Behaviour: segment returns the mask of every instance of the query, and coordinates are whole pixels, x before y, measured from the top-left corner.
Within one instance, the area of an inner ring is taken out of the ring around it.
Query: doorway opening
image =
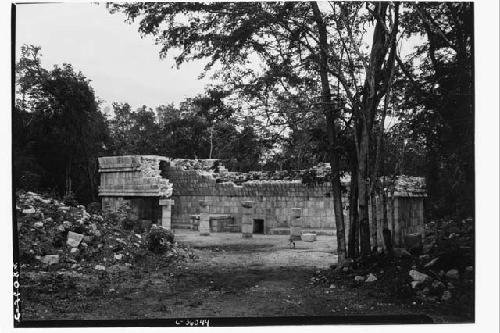
[[[256,234],[264,234],[264,220],[262,219],[254,219],[253,222],[253,233]]]

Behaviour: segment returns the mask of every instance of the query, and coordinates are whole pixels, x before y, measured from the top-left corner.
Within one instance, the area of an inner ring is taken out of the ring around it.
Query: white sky
[[[155,107],[161,104],[178,103],[186,98],[203,92],[208,79],[198,80],[204,64],[200,62],[184,64],[179,69],[173,68],[174,62],[171,57],[160,60],[159,55],[160,47],[154,44],[153,38],[149,37],[142,39],[135,24],[124,23],[125,16],[119,13],[111,15],[103,5],[87,3],[70,3],[48,4],[18,4],[16,14],[16,53],[22,44],[32,44],[41,46],[43,68],[51,69],[54,64],[71,63],[75,70],[80,70],[90,80],[97,96],[105,101],[105,105],[109,105],[113,102],[128,102],[134,108],[144,105]]]

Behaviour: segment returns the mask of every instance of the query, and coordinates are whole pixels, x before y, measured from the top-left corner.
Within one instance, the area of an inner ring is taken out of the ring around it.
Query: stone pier
[[[210,235],[209,214],[209,207],[207,202],[205,201],[200,200],[199,203],[200,215],[199,213],[200,218],[199,223],[199,231],[201,236],[206,236]]]
[[[291,209],[292,213],[290,221],[290,231],[291,239],[295,240],[299,240],[301,239],[302,229],[302,209],[300,208],[293,208]]]
[[[159,199],[159,204],[161,208],[161,226],[167,230],[171,230],[172,229],[171,224],[171,208],[174,203],[174,201],[169,199]]]
[[[242,237],[245,238],[252,238],[253,234],[253,230],[254,202],[252,201],[243,201],[241,204],[243,208],[241,224]]]

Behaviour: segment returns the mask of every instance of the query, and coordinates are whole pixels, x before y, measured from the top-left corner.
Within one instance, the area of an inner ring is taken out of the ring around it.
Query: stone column
[[[199,231],[201,236],[206,236],[210,235],[209,216],[209,207],[207,202],[202,200],[199,201],[200,212],[199,227]]]
[[[253,234],[253,224],[254,206],[254,202],[252,201],[244,201],[241,203],[243,208],[241,224],[242,237],[245,238],[252,238]]]
[[[302,209],[300,208],[292,208],[292,212],[290,224],[290,230],[291,238],[293,239],[297,239],[297,240],[301,238],[303,224],[302,223]]]
[[[171,224],[171,207],[174,203],[174,201],[169,199],[160,199],[158,204],[162,207],[161,212],[161,226],[167,230],[171,230],[172,229]]]

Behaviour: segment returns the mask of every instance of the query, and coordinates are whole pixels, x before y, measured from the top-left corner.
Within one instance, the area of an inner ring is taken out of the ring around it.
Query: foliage
[[[148,250],[156,254],[160,254],[164,253],[173,246],[174,240],[174,235],[171,230],[167,230],[161,227],[153,227],[149,232],[146,237],[146,239]]]
[[[414,111],[413,117],[404,120],[414,137],[425,144],[425,165],[422,169],[427,177],[431,212],[435,216],[455,215],[470,216],[474,213],[474,115],[473,8],[472,3],[424,3],[411,5],[413,15],[407,14],[402,21],[408,34],[417,34],[425,36],[427,41],[401,63],[401,68],[405,70],[405,79],[399,84],[404,99],[403,108]],[[416,67],[411,65],[418,60],[420,65]]]
[[[16,100],[13,121],[14,135],[13,139],[14,153],[14,187],[35,190],[40,189],[57,192],[61,196],[73,193],[78,200],[86,202],[96,198],[97,180],[97,157],[105,151],[105,146],[109,141],[106,119],[100,111],[98,102],[88,79],[80,72],[76,72],[71,65],[54,66],[53,70],[47,70],[41,67],[39,47],[25,45],[21,49],[21,57],[16,66]]]

